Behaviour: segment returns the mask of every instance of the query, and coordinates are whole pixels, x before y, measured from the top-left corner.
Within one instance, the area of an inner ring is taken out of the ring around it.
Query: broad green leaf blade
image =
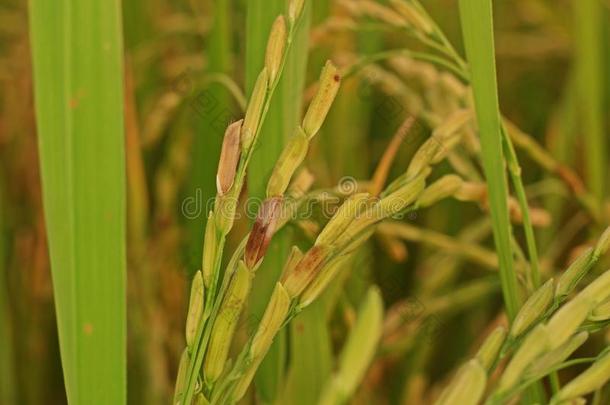
[[[125,218],[125,173],[124,150],[121,18],[119,1],[94,0],[83,2],[68,0],[49,1],[31,0],[30,5],[31,40],[33,59],[36,111],[42,176],[43,198],[49,245],[61,353],[67,396],[70,404],[125,404],[126,391]]]
[[[481,142],[483,166],[489,190],[489,201],[493,226],[494,238],[500,266],[500,275],[506,310],[510,319],[514,318],[519,307],[516,274],[514,270],[511,243],[511,229],[507,204],[508,194],[503,152],[498,97],[497,92],[491,0],[460,0],[459,4],[464,42],[471,72],[471,78]]]

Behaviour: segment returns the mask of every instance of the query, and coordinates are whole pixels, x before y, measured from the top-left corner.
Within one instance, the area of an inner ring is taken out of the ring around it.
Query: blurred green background
[[[207,201],[215,195],[215,171],[225,125],[243,115],[243,105],[262,62],[264,46],[272,18],[284,9],[284,1],[191,0],[130,0],[122,3],[124,54],[124,111],[127,183],[127,235],[128,403],[157,405],[170,402],[179,355],[182,351],[188,281],[200,264]],[[494,5],[496,54],[501,111],[590,189],[598,218],[593,218],[576,200],[573,190],[526,154],[519,152],[527,194],[542,216],[536,228],[543,270],[549,274],[562,267],[609,221],[608,115],[610,51],[609,6],[608,1],[554,0],[495,0]],[[283,369],[281,377],[263,375],[257,382],[262,398],[281,403],[306,404],[331,370],[337,352],[369,283],[380,284],[388,311],[405,302],[415,308],[417,321],[406,320],[395,332],[385,334],[377,356],[353,403],[419,403],[472,349],[497,318],[502,304],[499,288],[481,265],[418,235],[408,242],[379,233],[366,247],[334,293],[301,315],[279,340],[268,373]],[[0,17],[0,404],[66,404],[60,359],[40,183],[27,1],[1,0]],[[438,78],[426,71],[408,74],[383,61],[345,79],[339,97],[306,162],[316,177],[315,188],[329,188],[350,178],[370,180],[396,129],[408,115],[418,116],[418,99],[436,100],[438,118],[443,118],[443,96],[434,85]],[[324,60],[329,58],[345,69],[362,57],[388,49],[422,47],[394,30],[376,28],[352,12],[349,0],[312,0],[307,7],[307,23],[294,47],[278,101],[274,103],[248,181],[248,196],[260,194],[289,129],[302,113]],[[448,200],[408,217],[409,224],[494,249],[486,212],[471,204]],[[248,311],[260,313],[291,243],[310,240],[312,220],[290,225],[270,249]],[[431,0],[422,2],[463,56],[457,1]],[[389,177],[399,175],[430,130],[432,121],[418,120],[418,125],[399,149]],[[231,247],[240,240],[251,217],[238,221]],[[438,172],[449,173],[451,166],[443,162]],[[421,326],[423,319],[432,325],[433,333]],[[472,289],[454,298],[464,285]]]

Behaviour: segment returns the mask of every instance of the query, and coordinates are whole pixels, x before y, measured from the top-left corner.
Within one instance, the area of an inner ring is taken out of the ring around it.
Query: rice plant
[[[597,0],[327,0],[75,1],[6,1],[0,11],[0,404],[348,404],[610,404],[610,217],[607,103],[608,3]]]

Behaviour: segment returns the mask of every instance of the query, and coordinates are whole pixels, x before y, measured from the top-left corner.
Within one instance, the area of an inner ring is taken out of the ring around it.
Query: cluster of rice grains
[[[425,180],[431,171],[431,166],[445,157],[452,139],[471,117],[461,110],[436,130],[435,136],[421,146],[405,173],[392,182],[378,197],[365,193],[357,193],[348,197],[319,234],[312,247],[305,253],[294,247],[256,331],[233,363],[226,361],[242,308],[250,290],[251,280],[277,227],[286,222],[283,201],[293,175],[304,160],[311,139],[319,130],[338,90],[340,78],[336,69],[330,62],[325,66],[320,77],[319,88],[308,109],[302,122],[282,152],[268,181],[267,194],[249,236],[233,254],[223,273],[220,272],[222,250],[226,236],[231,229],[237,201],[243,183],[244,173],[281,67],[287,35],[283,17],[279,17],[274,24],[270,37],[264,69],[259,76],[246,111],[245,118],[230,125],[225,134],[217,176],[217,196],[214,211],[210,212],[205,232],[202,269],[193,280],[186,330],[187,347],[183,354],[176,386],[175,403],[189,403],[195,398],[201,401],[235,402],[244,395],[259,365],[280,328],[301,310],[315,300],[332,280],[340,268],[371,235],[379,222],[406,210],[429,205],[455,188],[444,180],[425,190]],[[325,395],[345,395],[355,388],[356,379],[348,386],[332,386]],[[290,19],[292,27],[298,20],[297,12]]]
[[[234,403],[243,398],[279,330],[303,309],[315,301],[354,256],[356,250],[374,234],[431,244],[472,260],[494,271],[498,266],[497,256],[473,242],[482,238],[481,230],[473,230],[461,241],[395,221],[377,226],[394,215],[428,207],[448,197],[477,203],[485,210],[489,209],[487,187],[477,167],[481,152],[475,126],[467,66],[417,1],[391,0],[388,6],[369,0],[341,1],[352,17],[349,27],[362,17],[402,29],[441,56],[401,49],[367,57],[346,68],[341,77],[359,73],[405,103],[408,113],[421,119],[432,131],[430,137],[418,148],[406,171],[381,191],[363,187],[346,198],[306,252],[293,247],[257,328],[234,359],[229,360],[229,351],[257,269],[275,232],[287,223],[295,207],[286,202],[302,197],[313,181],[305,169],[299,172],[312,140],[321,127],[339,89],[340,72],[328,61],[320,76],[319,85],[302,122],[284,148],[268,180],[266,194],[250,233],[232,254],[221,272],[224,241],[232,226],[247,167],[284,63],[285,56],[302,13],[303,1],[289,1],[288,18],[277,17],[270,32],[264,66],[257,80],[243,120],[230,124],[225,133],[217,175],[217,198],[206,225],[202,269],[193,279],[186,329],[187,346],[181,358],[174,400],[176,404]],[[593,331],[602,330],[610,321],[610,271],[601,275],[574,296],[575,287],[608,249],[610,234],[608,229],[595,246],[584,252],[556,281],[552,279],[541,285],[535,246],[528,242],[529,264],[522,253],[518,270],[521,283],[529,296],[508,330],[501,325],[490,334],[474,357],[457,371],[452,381],[437,395],[433,394],[437,404],[499,404],[514,399],[537,381],[556,372]],[[383,329],[383,307],[378,290],[371,289],[340,357],[339,366],[320,398],[320,404],[344,403],[351,396],[373,358],[378,343],[385,340],[394,309],[390,309]],[[508,165],[518,196],[509,198],[511,220],[527,227],[549,225],[549,213],[529,206],[522,190],[519,166],[512,148],[513,142],[543,168],[558,176],[577,196],[583,207],[597,219],[599,213],[577,175],[555,161],[542,147],[508,121],[504,120]],[[586,371],[554,393],[552,404],[574,400],[602,386],[610,377],[610,356],[603,351]],[[453,297],[437,300],[438,309],[450,307],[449,302],[465,303],[464,297],[489,293],[491,284],[484,282],[456,291]],[[446,160],[454,171],[425,186],[434,165]],[[423,287],[426,297],[440,280]],[[387,59],[387,66],[375,64]]]
[[[586,250],[561,274],[557,281],[550,279],[534,292],[523,305],[514,320],[508,332],[502,326],[495,330],[485,341],[475,357],[459,369],[453,380],[444,390],[436,404],[479,404],[484,397],[490,376],[499,363],[506,363],[496,381],[490,387],[486,401],[490,404],[503,404],[536,382],[570,363],[565,361],[587,340],[591,332],[605,328],[610,318],[608,304],[610,300],[610,270],[600,275],[578,293],[569,299],[578,284],[596,263],[610,249],[610,228],[607,228],[595,246]],[[569,401],[585,401],[581,397],[602,387],[610,378],[610,358],[604,349],[592,362],[591,366],[555,393],[551,400],[552,405]]]
[[[213,210],[209,213],[204,238],[202,269],[194,276],[186,325],[186,348],[181,359],[175,388],[174,403],[185,404],[210,402],[212,395],[220,393],[224,381],[219,379],[226,366],[230,346],[242,308],[250,291],[251,280],[264,255],[278,224],[282,206],[282,198],[293,175],[305,156],[309,142],[321,125],[331,105],[339,85],[339,77],[333,65],[329,63],[325,66],[320,79],[324,84],[311,106],[303,125],[308,129],[299,128],[295,137],[305,142],[291,142],[283,156],[284,166],[279,174],[274,174],[269,182],[271,193],[261,206],[255,223],[246,242],[236,251],[223,273],[221,269],[222,258],[226,237],[232,228],[236,212],[238,199],[243,188],[247,167],[257,142],[259,134],[284,65],[288,46],[291,42],[303,10],[303,1],[294,0],[290,2],[287,19],[280,15],[274,22],[268,41],[264,66],[257,79],[243,119],[229,125],[224,136],[217,173],[217,194]],[[295,156],[295,146],[300,149]]]
[[[391,0],[387,5],[368,0],[341,1],[348,16],[330,18],[318,34],[324,35],[336,30],[355,30],[362,23],[371,29],[371,21],[390,28],[402,30],[433,52],[418,52],[405,48],[385,51],[360,58],[352,57],[353,62],[344,75],[359,74],[388,94],[399,99],[409,112],[434,130],[430,139],[442,139],[436,136],[447,121],[455,123],[473,109],[468,66],[417,0]],[[504,343],[506,332],[501,328],[494,332],[481,350],[486,358],[482,359],[481,354],[462,367],[451,384],[438,399],[439,404],[478,403],[484,395],[490,371],[496,364],[496,356],[504,357],[517,348],[534,321],[549,318],[563,303],[579,281],[606,248],[608,231],[603,237],[595,250],[591,249],[574,262],[556,283],[550,280],[540,287],[540,270],[531,271],[529,266],[539,265],[531,231],[528,242],[530,265],[523,259],[517,269],[522,283],[532,295],[519,313]],[[609,275],[603,275],[553,316],[548,324],[535,329],[536,334],[525,340],[501,378],[499,385],[489,398],[489,403],[502,403],[544,376],[561,363],[586,339],[589,330],[604,327],[608,308],[605,280]],[[504,117],[503,129],[508,167],[518,197],[509,197],[510,218],[517,223],[524,222],[525,227],[549,225],[551,219],[547,211],[529,206],[524,194],[519,165],[512,145],[517,146],[547,172],[556,176],[575,197],[592,219],[603,225],[601,208],[572,169],[560,163],[535,141]],[[418,199],[417,206],[425,207],[450,196],[462,201],[478,202],[485,210],[488,206],[486,186],[476,168],[482,152],[473,123],[467,123],[450,142],[441,141],[448,161],[456,173],[444,176],[431,185]],[[443,235],[398,222],[379,227],[380,233],[434,246],[456,252],[488,267],[497,268],[497,259],[475,245],[452,240]],[[608,363],[603,353],[590,369],[556,393],[551,402],[558,403],[602,387],[610,374]],[[597,297],[591,297],[591,291],[600,291]],[[552,344],[543,343],[551,335]],[[566,317],[574,324],[566,323]]]

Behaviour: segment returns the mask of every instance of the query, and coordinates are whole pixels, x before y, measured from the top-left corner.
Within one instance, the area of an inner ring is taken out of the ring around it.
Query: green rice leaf
[[[499,259],[502,288],[507,313],[510,319],[514,318],[519,308],[516,274],[514,270],[511,243],[511,229],[507,204],[508,194],[503,152],[495,66],[492,9],[490,0],[459,0],[463,36],[468,60],[470,67],[477,119],[480,134],[483,166],[489,190],[489,200],[493,224],[494,238]]]
[[[30,5],[31,41],[33,56],[35,100],[42,176],[43,198],[48,237],[61,354],[67,396],[70,404],[90,404],[94,403],[123,404],[126,398],[125,171],[123,113],[123,71],[120,2],[95,0],[84,2],[69,0],[49,1],[31,0]]]

